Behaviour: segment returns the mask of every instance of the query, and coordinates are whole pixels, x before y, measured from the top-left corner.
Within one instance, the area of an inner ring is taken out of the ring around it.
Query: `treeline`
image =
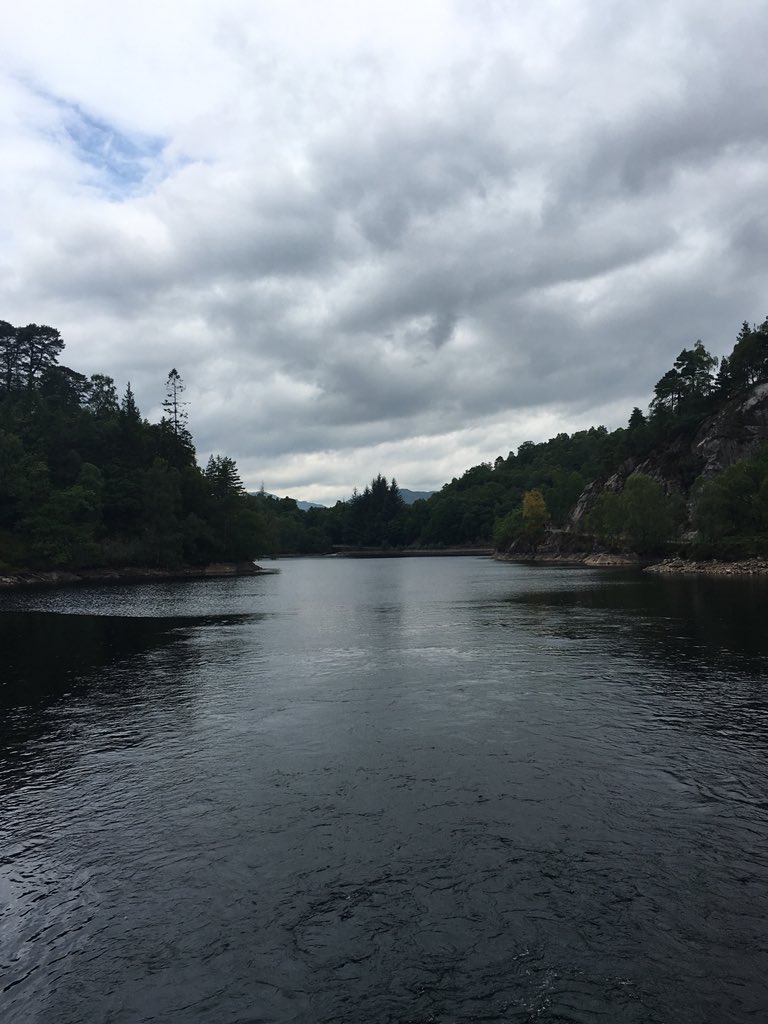
[[[534,551],[548,530],[565,528],[576,501],[590,482],[607,478],[623,465],[642,466],[652,452],[670,486],[664,487],[641,472],[628,475],[624,485],[599,497],[583,524],[604,546],[646,552],[660,550],[684,528],[695,528],[697,553],[725,551],[737,555],[768,552],[768,456],[762,451],[712,481],[697,481],[702,466],[689,444],[704,419],[755,384],[768,380],[768,320],[759,326],[743,324],[731,354],[718,361],[700,341],[684,350],[657,383],[648,411],[633,409],[626,427],[611,431],[599,426],[535,443],[527,441],[504,457],[472,467],[428,499],[406,505],[396,482],[378,474],[362,491],[330,508],[299,509],[295,500],[245,492],[233,459],[215,454],[204,468],[199,467],[188,426],[183,380],[174,368],[167,377],[161,422],[149,423],[140,413],[129,384],[121,396],[108,375],[85,376],[59,363],[64,344],[55,328],[31,324],[19,329],[0,321],[0,567],[175,566],[291,553],[318,554],[353,548],[444,548],[456,546],[506,546],[519,540]]]
[[[612,464],[595,477],[604,477],[624,464],[641,465],[650,456],[667,486],[643,472],[629,472],[621,487],[605,489],[595,501],[582,526],[600,543],[611,550],[630,550],[643,555],[662,553],[672,541],[693,557],[743,557],[768,554],[768,445],[759,446],[755,452],[715,478],[699,479],[703,459],[689,445],[705,419],[722,409],[729,400],[746,395],[751,388],[768,380],[768,318],[760,326],[743,323],[732,352],[718,361],[698,340],[691,349],[683,349],[672,366],[657,382],[647,415],[638,408],[633,409],[627,428],[612,432],[607,443],[613,450]],[[532,521],[522,504],[496,521],[495,545],[503,549],[515,543],[534,551],[543,538],[540,525],[531,542]],[[545,521],[548,526],[560,525],[546,506],[536,522]]]
[[[19,328],[0,321],[0,566],[7,568],[73,568],[132,565],[164,567],[253,558],[268,533],[267,515],[246,495],[234,462],[226,456],[212,456],[204,470],[199,467],[187,423],[183,381],[175,369],[168,375],[162,421],[152,424],[142,417],[129,384],[120,397],[112,378],[98,373],[89,377],[58,363],[64,344],[57,329],[34,324]]]
[[[623,431],[614,436],[601,426],[570,435],[562,434],[540,445],[527,442],[519,447],[518,452],[472,468],[427,499],[408,505],[402,499],[397,482],[379,474],[362,490],[346,501],[339,501],[331,508],[313,508],[301,513],[291,499],[271,500],[280,518],[274,523],[279,536],[278,550],[311,553],[352,548],[409,548],[488,547],[492,545],[496,520],[521,502],[525,491],[539,487],[545,498],[553,523],[564,524],[571,507],[587,483],[613,464]]]
[[[406,507],[398,497],[396,483],[378,475],[363,492],[332,508],[308,511],[316,538],[324,537],[327,547],[392,546],[437,548],[472,545],[505,548],[516,542],[534,552],[548,531],[566,528],[576,501],[591,481],[607,479],[622,466],[640,466],[653,454],[669,487],[641,472],[628,473],[621,489],[603,494],[582,524],[601,545],[618,550],[628,549],[645,554],[659,552],[687,528],[699,531],[689,545],[698,556],[715,549],[740,554],[768,551],[765,539],[765,461],[759,453],[715,480],[697,483],[703,462],[689,447],[703,420],[758,383],[768,380],[768,319],[758,326],[743,324],[731,353],[719,361],[700,341],[681,351],[671,368],[657,381],[648,410],[633,409],[626,427],[609,431],[603,426],[557,436],[543,443],[525,442],[507,456],[472,467],[428,499]]]

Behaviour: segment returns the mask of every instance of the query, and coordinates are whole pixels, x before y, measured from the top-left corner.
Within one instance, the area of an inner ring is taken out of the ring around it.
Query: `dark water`
[[[768,588],[757,580],[671,581],[597,570],[533,569],[472,559],[285,562],[280,575],[249,579],[29,593],[0,596],[0,1020],[5,1024],[124,1022],[603,1022],[723,1024],[768,1020]]]

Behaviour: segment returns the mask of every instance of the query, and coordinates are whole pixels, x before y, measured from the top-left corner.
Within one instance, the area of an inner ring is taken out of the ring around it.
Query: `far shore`
[[[491,548],[457,547],[456,548],[424,549],[370,548],[343,550],[335,552],[331,557],[350,558],[380,558],[425,557],[491,557],[495,551]]]
[[[491,557],[495,560],[533,566],[553,566],[593,568],[598,567],[635,569],[656,575],[738,577],[768,575],[768,559],[751,558],[732,561],[717,560],[695,560],[673,557],[649,565],[649,560],[627,553],[580,553],[558,554],[546,551],[533,556],[502,554],[490,548],[450,548],[446,549],[362,549],[342,551],[320,557],[363,559],[438,557]],[[215,579],[272,574],[280,570],[261,566],[253,562],[231,562],[166,569],[151,567],[128,567],[95,569],[40,571],[0,572],[0,590],[59,587],[86,584],[130,583]]]
[[[647,562],[632,554],[598,553],[592,552],[560,554],[549,552],[536,553],[536,556],[516,554],[503,554],[496,551],[493,556],[495,560],[512,562],[533,565],[557,565],[577,567],[611,567],[642,568]]]
[[[233,563],[213,563],[203,566],[183,567],[172,569],[165,569],[150,567],[129,567],[94,569],[82,569],[75,571],[24,571],[13,573],[0,573],[0,590],[33,587],[53,587],[83,584],[193,580],[258,575],[276,571],[264,569],[253,561]]]
[[[534,556],[510,555],[497,553],[493,556],[495,560],[532,565],[557,565],[577,567],[615,567],[634,568],[656,575],[723,576],[734,577],[768,575],[768,559],[753,558],[730,561],[716,559],[708,560],[695,560],[678,557],[671,557],[658,562],[632,554],[622,553],[581,553],[557,554],[550,552],[543,552]]]

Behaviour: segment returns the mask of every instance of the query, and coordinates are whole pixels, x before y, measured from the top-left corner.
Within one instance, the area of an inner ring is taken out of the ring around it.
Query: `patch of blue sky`
[[[113,198],[119,198],[137,191],[145,179],[157,165],[165,143],[164,139],[150,136],[128,135],[107,122],[90,115],[74,104],[66,104],[64,127],[81,161],[97,171],[99,187]]]
[[[90,113],[78,104],[37,89],[35,91],[58,109],[60,127],[78,159],[95,173],[89,174],[89,183],[97,188],[111,199],[117,200],[139,192],[146,179],[151,176],[154,182],[162,173],[162,154],[168,140],[161,137],[137,133],[128,134],[109,122]]]

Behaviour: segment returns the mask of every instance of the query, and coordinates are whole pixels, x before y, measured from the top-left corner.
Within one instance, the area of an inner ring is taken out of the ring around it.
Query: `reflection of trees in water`
[[[747,577],[736,579],[620,580],[582,589],[530,592],[506,599],[509,604],[530,609],[559,611],[562,616],[540,615],[536,619],[542,630],[559,636],[564,624],[569,632],[586,635],[595,630],[617,634],[630,650],[640,648],[645,656],[672,660],[680,670],[714,668],[720,671],[731,668],[739,672],[765,671],[768,648],[768,631],[765,626],[765,610],[768,597],[768,580]]]
[[[40,745],[63,738],[74,727],[73,707],[80,713],[87,706],[89,716],[103,713],[114,718],[122,747],[141,740],[141,734],[131,738],[132,721],[126,717],[121,731],[118,719],[132,701],[155,702],[158,707],[172,705],[180,720],[192,714],[199,665],[207,658],[206,644],[197,643],[198,635],[214,627],[217,631],[240,622],[243,616],[152,618],[9,611],[0,613],[0,649],[3,653],[3,683],[0,687],[0,761],[19,763]]]
[[[545,638],[549,645],[572,643],[578,645],[585,670],[615,676],[616,682],[628,681],[636,691],[651,687],[655,695],[664,694],[663,706],[656,708],[669,722],[694,723],[722,734],[731,734],[761,743],[768,742],[761,724],[768,708],[768,631],[765,626],[765,609],[768,603],[768,580],[761,578],[714,578],[660,579],[642,577],[610,580],[581,588],[529,592],[512,596],[501,602],[502,623]]]

